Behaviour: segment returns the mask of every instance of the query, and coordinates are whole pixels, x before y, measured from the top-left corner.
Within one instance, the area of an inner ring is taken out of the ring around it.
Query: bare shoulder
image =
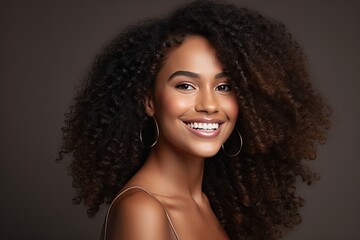
[[[147,218],[154,218],[153,221],[157,218],[161,218],[165,217],[166,221],[166,216],[165,211],[163,207],[159,201],[153,196],[149,194],[142,190],[135,189],[130,191],[129,193],[125,193],[124,197],[121,198],[114,210],[120,215],[123,215],[130,218],[140,216],[147,216]]]
[[[113,229],[111,239],[135,239],[139,240],[143,239],[152,240],[152,239],[156,240],[169,239],[169,228],[165,211],[162,205],[156,198],[141,190],[133,189],[125,193],[113,207],[112,212],[113,219],[111,229]]]

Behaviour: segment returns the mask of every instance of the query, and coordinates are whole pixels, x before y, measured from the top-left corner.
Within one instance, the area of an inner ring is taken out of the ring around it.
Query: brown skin
[[[203,239],[229,239],[212,210],[206,196],[202,191],[202,186],[205,158],[216,154],[233,130],[238,116],[238,105],[234,91],[229,88],[227,77],[222,75],[223,69],[216,57],[215,51],[205,38],[198,36],[188,36],[180,46],[170,50],[166,60],[157,76],[154,95],[146,100],[146,111],[149,116],[154,116],[158,121],[160,132],[157,144],[152,150],[144,165],[131,179],[123,189],[133,186],[141,186],[153,193],[153,197],[140,190],[133,190],[125,194],[114,208],[115,222],[109,224],[115,227],[111,239],[140,240],[144,239],[149,240],[175,239],[169,225],[164,210],[168,212],[180,239],[194,240]],[[202,137],[193,133],[183,121],[190,122],[195,119],[197,123],[202,119],[221,122],[218,133],[210,137]],[[177,71],[185,71],[196,73],[198,76],[189,76],[179,75],[174,77],[170,76]]]

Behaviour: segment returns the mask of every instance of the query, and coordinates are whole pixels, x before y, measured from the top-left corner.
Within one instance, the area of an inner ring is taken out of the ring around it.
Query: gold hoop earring
[[[229,154],[225,149],[225,143],[221,146],[224,153],[227,157],[233,157],[237,156],[240,152],[242,148],[243,144],[243,140],[241,135],[239,131],[236,129],[235,129],[239,137],[240,141],[240,146],[238,150],[233,154]]]
[[[149,129],[143,127],[140,131],[139,135],[140,141],[143,146],[143,147],[148,148],[152,148],[157,143],[159,135],[159,129],[158,124],[154,116],[150,116],[152,117],[147,119],[153,119],[153,121],[155,124],[156,135],[155,139],[153,143],[149,145],[144,144],[143,137],[143,132],[145,128],[145,132],[146,131],[148,132],[144,134],[144,135],[148,135],[149,133]]]

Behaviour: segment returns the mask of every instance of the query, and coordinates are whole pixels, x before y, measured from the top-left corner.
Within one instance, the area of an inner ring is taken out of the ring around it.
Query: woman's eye
[[[182,90],[194,90],[195,89],[192,85],[188,84],[180,84],[175,87]]]
[[[230,91],[231,89],[230,85],[228,84],[220,84],[222,85],[218,85],[216,88],[216,90],[221,91]]]

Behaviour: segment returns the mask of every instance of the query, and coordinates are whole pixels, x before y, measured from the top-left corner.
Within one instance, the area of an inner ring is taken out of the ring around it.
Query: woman
[[[88,213],[92,218],[103,202],[110,204],[104,227],[102,239],[277,239],[301,221],[298,210],[303,205],[303,201],[294,190],[297,176],[310,184],[314,179],[314,174],[303,165],[303,160],[315,158],[316,144],[325,142],[325,131],[329,126],[329,111],[320,96],[313,88],[307,72],[304,53],[282,24],[266,18],[255,12],[229,4],[201,1],[192,3],[178,9],[166,18],[148,21],[124,31],[99,55],[87,79],[82,85],[69,114],[64,129],[64,141],[60,155],[71,152],[74,156],[70,170],[77,193],[76,203],[84,202],[89,208]]]

